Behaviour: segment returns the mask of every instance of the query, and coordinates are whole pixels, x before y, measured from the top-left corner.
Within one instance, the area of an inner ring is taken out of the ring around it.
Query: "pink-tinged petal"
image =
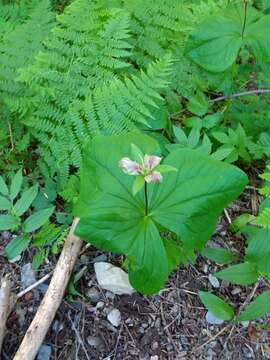
[[[144,178],[147,183],[158,183],[162,182],[163,178],[161,173],[159,172],[155,172],[155,171],[151,173]]]
[[[130,159],[126,157],[125,157],[121,159],[118,164],[120,168],[121,168],[123,172],[129,175],[139,175],[141,172],[141,167],[137,162],[133,161]]]
[[[147,153],[144,157],[144,167],[148,170],[152,170],[157,166],[159,165],[162,159],[162,158],[157,156],[151,155],[147,155]]]

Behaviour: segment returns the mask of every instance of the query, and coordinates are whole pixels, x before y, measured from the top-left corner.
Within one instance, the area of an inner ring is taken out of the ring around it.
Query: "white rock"
[[[218,288],[220,287],[220,283],[218,279],[214,276],[211,274],[210,273],[208,277],[209,281],[214,288]]]
[[[94,264],[94,267],[98,283],[103,289],[110,291],[115,294],[120,295],[126,294],[131,295],[135,291],[130,284],[128,279],[128,275],[120,268],[116,267],[110,263],[104,262],[98,262]]]
[[[112,325],[116,327],[118,327],[120,325],[121,321],[121,314],[119,310],[118,309],[114,309],[112,310],[108,313],[107,318]]]
[[[221,324],[225,321],[218,318],[213,314],[209,311],[208,311],[206,315],[206,321],[210,324],[220,325]]]

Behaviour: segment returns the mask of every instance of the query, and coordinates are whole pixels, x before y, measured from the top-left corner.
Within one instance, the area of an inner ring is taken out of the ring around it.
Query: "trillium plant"
[[[126,175],[136,176],[132,187],[133,195],[136,195],[144,186],[145,206],[145,215],[149,214],[148,213],[148,198],[147,183],[161,183],[163,179],[162,172],[177,171],[177,169],[171,166],[167,165],[160,165],[162,158],[158,156],[145,154],[144,157],[141,150],[135,145],[131,144],[132,151],[135,158],[139,159],[140,163],[134,161],[127,157],[122,158],[119,162],[119,166]]]
[[[168,155],[162,154],[158,144],[154,139],[139,132],[135,132],[124,135],[94,138],[85,149],[81,171],[80,195],[73,214],[81,219],[74,233],[100,249],[125,255],[131,284],[137,291],[147,294],[157,293],[163,287],[171,271],[180,264],[185,262],[198,251],[202,250],[214,231],[219,216],[225,207],[240,194],[247,182],[247,177],[241,170],[231,165],[220,162],[195,150],[182,148],[173,151]]]

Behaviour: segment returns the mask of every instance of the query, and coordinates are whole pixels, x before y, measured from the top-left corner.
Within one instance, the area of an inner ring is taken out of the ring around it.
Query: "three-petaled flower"
[[[162,174],[158,171],[158,167],[162,159],[163,158],[153,155],[147,155],[146,153],[142,159],[142,161],[140,165],[138,162],[134,161],[127,157],[122,158],[119,162],[119,166],[122,170],[125,173],[129,175],[136,176],[141,175],[146,183],[158,183],[162,182],[163,176],[162,178]]]

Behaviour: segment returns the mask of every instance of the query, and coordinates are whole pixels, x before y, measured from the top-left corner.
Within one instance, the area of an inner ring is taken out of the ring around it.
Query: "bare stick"
[[[14,360],[34,360],[42,343],[60,305],[67,285],[76,260],[79,254],[83,241],[74,235],[74,231],[79,219],[75,217],[70,232],[66,240],[52,278],[48,289],[41,303],[33,320],[28,329],[20,346],[13,359]]]
[[[3,342],[5,331],[7,318],[8,316],[10,303],[10,299],[11,283],[7,276],[2,280],[0,291],[0,354]]]
[[[53,271],[51,271],[51,272],[47,274],[33,284],[28,287],[20,292],[16,295],[17,299],[18,299],[24,296],[24,295],[40,285],[41,284],[45,282],[46,280],[50,278],[50,277],[53,273]]]
[[[258,94],[266,94],[270,93],[270,89],[255,89],[257,90],[253,90],[241,92],[225,96],[218,97],[212,100],[212,102],[218,102],[220,101],[229,99],[234,98],[245,96],[253,95]]]

